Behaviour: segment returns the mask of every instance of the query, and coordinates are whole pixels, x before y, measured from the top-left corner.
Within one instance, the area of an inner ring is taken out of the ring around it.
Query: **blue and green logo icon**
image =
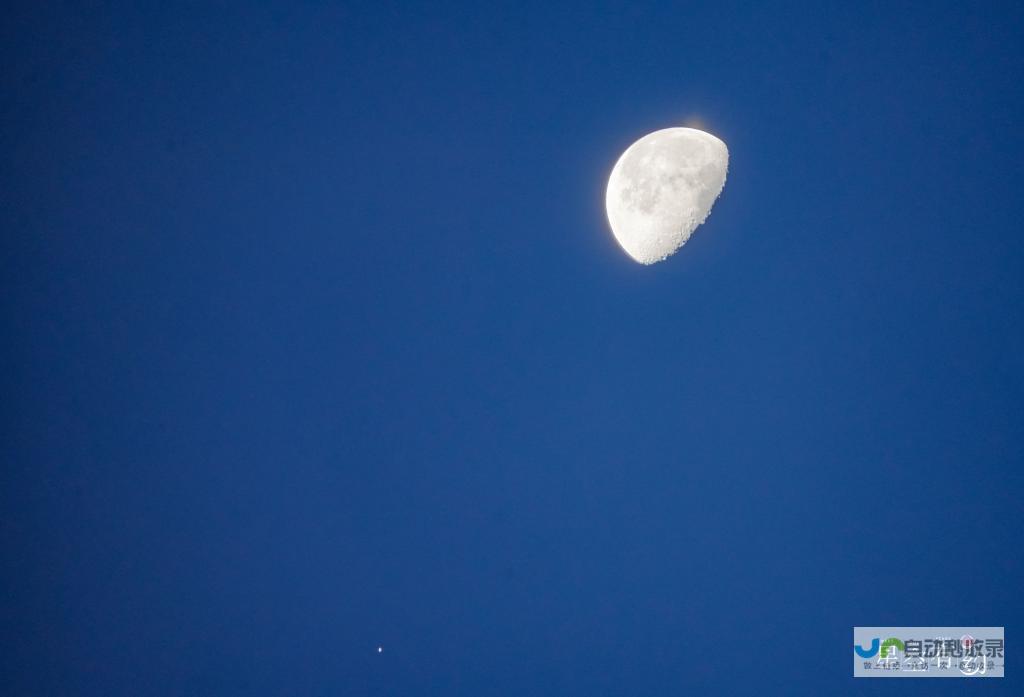
[[[854,644],[854,649],[857,654],[863,658],[871,658],[880,653],[880,658],[894,658],[897,649],[901,652],[905,652],[905,645],[903,641],[895,637],[890,637],[882,641],[877,637],[872,639],[870,646],[867,650],[858,644]]]

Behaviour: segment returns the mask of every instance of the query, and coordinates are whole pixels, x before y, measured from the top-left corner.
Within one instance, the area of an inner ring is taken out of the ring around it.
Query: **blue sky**
[[[476,4],[28,5],[10,9],[3,30],[3,145],[4,415],[0,670],[11,695],[480,695],[873,694],[886,686],[850,677],[852,626],[1006,625],[1011,668],[989,693],[1020,694],[1012,646],[1022,614],[1021,496],[1024,408],[1023,141],[1024,13],[1018,3],[692,4]],[[619,251],[604,221],[604,182],[618,155],[641,134],[673,125],[699,125],[729,144],[730,178],[708,221],[668,262],[642,268]],[[902,681],[900,694],[960,694],[958,681]]]

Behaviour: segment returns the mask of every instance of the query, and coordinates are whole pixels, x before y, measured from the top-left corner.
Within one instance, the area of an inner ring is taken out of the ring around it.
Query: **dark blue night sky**
[[[956,680],[868,681],[850,677],[853,625],[1005,625],[1009,677],[985,683],[985,694],[1020,695],[1024,476],[1024,8],[1018,3],[465,3],[205,3],[29,4],[7,8],[0,32],[3,169],[0,277],[3,283],[0,677],[5,695],[187,696],[370,695],[955,695],[969,687]],[[731,149],[729,180],[706,225],[669,261],[643,268],[619,250],[604,219],[604,183],[619,153],[645,132],[695,124],[721,137]]]

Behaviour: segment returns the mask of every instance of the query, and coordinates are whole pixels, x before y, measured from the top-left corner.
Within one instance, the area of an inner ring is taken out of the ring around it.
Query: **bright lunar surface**
[[[619,244],[636,261],[643,264],[652,264],[671,255],[686,242],[696,227],[704,222],[725,183],[728,164],[728,149],[723,141],[705,132],[690,128],[677,127],[656,131],[643,137],[631,145],[616,162],[609,179],[606,195],[606,206],[609,223]]]

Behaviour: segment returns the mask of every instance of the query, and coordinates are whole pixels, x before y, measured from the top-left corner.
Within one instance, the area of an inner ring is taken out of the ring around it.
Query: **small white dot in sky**
[[[378,653],[382,653],[383,649],[381,646],[378,646],[377,651]]]

